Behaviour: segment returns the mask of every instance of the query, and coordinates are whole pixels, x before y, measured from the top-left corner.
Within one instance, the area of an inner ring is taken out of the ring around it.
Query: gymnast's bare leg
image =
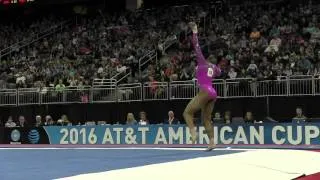
[[[214,149],[215,149],[216,146],[214,142],[214,130],[212,122],[212,114],[215,103],[215,99],[211,100],[202,108],[202,116],[205,129],[207,134],[209,138],[209,143],[208,147],[206,151],[210,151]]]
[[[186,122],[188,127],[189,127],[192,140],[193,145],[196,141],[197,137],[197,135],[194,123],[194,114],[198,111],[204,108],[208,101],[208,95],[206,91],[200,90],[200,91],[189,103],[185,109],[183,116]]]

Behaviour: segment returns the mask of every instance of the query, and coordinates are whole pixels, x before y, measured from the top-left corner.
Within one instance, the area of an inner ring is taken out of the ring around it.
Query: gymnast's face
[[[208,62],[214,64],[218,63],[217,62],[217,59],[212,55],[210,55],[207,59]]]

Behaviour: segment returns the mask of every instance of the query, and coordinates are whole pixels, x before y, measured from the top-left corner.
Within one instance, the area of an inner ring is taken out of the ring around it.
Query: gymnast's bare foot
[[[216,147],[215,142],[214,144],[214,139],[211,139],[209,144],[206,150],[204,151],[208,151],[206,152],[214,150]]]

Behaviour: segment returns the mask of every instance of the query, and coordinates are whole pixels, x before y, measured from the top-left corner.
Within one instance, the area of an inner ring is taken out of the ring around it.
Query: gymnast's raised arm
[[[201,64],[205,64],[206,62],[205,58],[204,57],[199,44],[198,35],[198,31],[196,23],[192,22],[191,23],[190,21],[189,26],[191,29],[193,33],[192,36],[192,44],[196,54],[196,57],[198,65]]]

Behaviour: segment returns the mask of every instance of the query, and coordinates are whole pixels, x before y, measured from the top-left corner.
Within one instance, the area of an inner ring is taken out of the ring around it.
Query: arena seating
[[[320,71],[320,31],[318,6],[310,4],[298,7],[277,8],[277,4],[268,4],[258,5],[253,3],[247,6],[247,11],[240,10],[242,5],[227,7],[220,11],[202,4],[194,6],[186,6],[124,13],[112,16],[107,14],[78,18],[76,23],[66,24],[61,30],[21,48],[19,42],[9,55],[1,57],[1,88],[10,88],[55,86],[61,78],[65,86],[91,85],[100,79],[108,79],[117,77],[125,82],[135,82],[148,81],[151,75],[156,81],[166,81],[189,80],[193,78],[194,72],[194,57],[188,40],[186,22],[193,20],[199,20],[201,44],[205,53],[215,54],[217,58],[228,60],[230,66],[226,68],[220,78],[225,79],[243,78],[274,79],[278,76],[317,75]],[[19,41],[25,41],[40,33],[49,29],[57,23],[54,17],[30,24],[30,31],[22,32],[14,26],[3,26],[7,31],[0,33],[1,49],[5,49]]]
[[[245,12],[241,6],[230,7],[225,13],[218,13],[217,18],[211,17],[205,19],[200,17],[200,38],[202,45],[205,54],[214,54],[219,60],[224,59],[228,60],[230,66],[224,70],[221,79],[250,78],[255,78],[259,80],[263,80],[270,79],[274,80],[278,77],[285,76],[318,75],[320,72],[320,30],[318,6],[310,4],[298,7],[292,7],[288,5],[284,8],[278,8],[276,4],[269,4],[258,6],[254,4],[247,7]],[[148,71],[160,81],[164,79],[169,80],[190,80],[194,75],[194,58],[186,32],[180,35],[178,44],[168,50],[168,55],[163,58],[159,63],[149,67]]]

